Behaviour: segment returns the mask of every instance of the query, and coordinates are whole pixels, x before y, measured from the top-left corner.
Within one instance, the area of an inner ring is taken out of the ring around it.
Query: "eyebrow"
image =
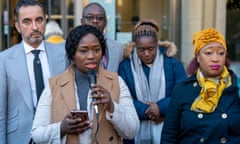
[[[43,16],[39,16],[34,19],[33,20],[41,19],[45,19],[44,18]],[[27,17],[26,17],[22,19],[23,21],[26,20],[32,20],[31,18]]]
[[[23,18],[22,21],[31,20],[30,18],[26,17],[27,18]]]
[[[221,48],[225,48],[223,46],[219,45],[209,45],[211,46],[207,46],[203,48],[215,48],[213,47]]]
[[[90,45],[88,44],[79,44],[79,47],[88,47]],[[92,43],[91,45],[95,47],[98,46],[100,46],[100,44],[98,43]]]
[[[106,16],[104,14],[100,13],[96,14],[94,13],[88,13],[84,15],[88,15],[101,16]]]

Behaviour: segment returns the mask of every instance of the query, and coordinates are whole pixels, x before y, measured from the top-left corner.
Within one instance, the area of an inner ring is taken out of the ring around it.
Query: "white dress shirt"
[[[30,52],[33,50],[40,50],[39,56],[41,63],[43,75],[44,81],[44,86],[46,86],[48,82],[48,78],[51,76],[50,73],[49,65],[47,56],[44,43],[43,41],[39,46],[40,47],[34,48],[32,47],[23,41],[24,48],[27,62],[29,78],[30,78],[31,90],[32,96],[34,107],[36,107],[37,103],[36,86],[35,81],[34,70],[33,63],[34,55]]]

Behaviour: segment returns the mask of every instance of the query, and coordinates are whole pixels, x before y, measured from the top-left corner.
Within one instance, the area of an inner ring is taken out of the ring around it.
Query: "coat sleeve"
[[[180,90],[181,92],[181,88],[180,86],[176,86],[173,91],[171,101],[170,99],[169,107],[166,114],[166,117],[165,117],[163,129],[161,137],[161,144],[176,144],[178,139],[179,132],[180,126],[180,111],[181,95],[179,95]]]
[[[132,97],[135,108],[137,112],[137,114],[140,120],[148,120],[148,118],[145,113],[145,112],[149,106],[138,100],[136,94],[135,90],[135,86],[133,77],[132,72],[130,67],[130,63],[127,59],[125,60],[124,61],[120,63],[118,71],[119,76],[122,78],[128,87]]]
[[[120,90],[119,104],[118,104],[114,102],[114,111],[111,119],[107,112],[107,119],[112,123],[114,127],[117,131],[120,136],[127,139],[131,139],[134,138],[134,137],[138,131],[140,123],[135,109],[128,88],[120,77],[119,76]]]
[[[44,143],[59,144],[61,143],[60,130],[60,123],[62,122],[55,123],[51,123],[51,103],[52,99],[50,90],[49,85],[46,88],[43,92],[40,98],[35,116],[32,128],[31,135],[33,139],[34,142],[39,143]]]
[[[4,144],[8,143],[6,142],[7,120],[7,106],[8,108],[7,104],[8,102],[7,89],[7,77],[6,70],[3,63],[1,55],[0,56],[0,137],[1,141],[0,139],[0,144]]]
[[[165,117],[171,97],[172,93],[172,88],[174,88],[176,84],[177,84],[185,80],[187,77],[183,64],[176,59],[174,58],[169,58],[171,59],[171,63],[172,64],[168,63],[166,68],[165,66],[165,74],[167,71],[167,74],[171,74],[170,76],[168,75],[168,77],[172,77],[172,85],[165,85],[171,88],[166,88],[166,94],[165,98],[159,100],[157,103],[160,110],[160,114]],[[168,81],[167,79],[165,80]],[[165,82],[167,83],[169,82]],[[173,72],[170,72],[171,71]]]

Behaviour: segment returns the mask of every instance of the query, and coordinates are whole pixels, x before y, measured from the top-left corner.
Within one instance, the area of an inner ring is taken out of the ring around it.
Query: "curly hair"
[[[68,36],[66,40],[65,48],[70,65],[71,64],[79,42],[83,37],[90,33],[96,36],[98,39],[102,49],[102,55],[106,54],[105,53],[105,50],[106,46],[104,37],[102,33],[95,27],[90,25],[81,25],[72,29]]]

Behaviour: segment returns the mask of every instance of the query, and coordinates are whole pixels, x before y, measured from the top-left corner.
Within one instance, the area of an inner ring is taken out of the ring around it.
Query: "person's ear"
[[[200,57],[198,53],[196,57],[198,64],[200,60]]]
[[[83,19],[82,17],[80,20],[80,21],[82,25],[84,24]]]
[[[18,22],[15,22],[15,27],[20,34],[21,32],[20,27]]]

